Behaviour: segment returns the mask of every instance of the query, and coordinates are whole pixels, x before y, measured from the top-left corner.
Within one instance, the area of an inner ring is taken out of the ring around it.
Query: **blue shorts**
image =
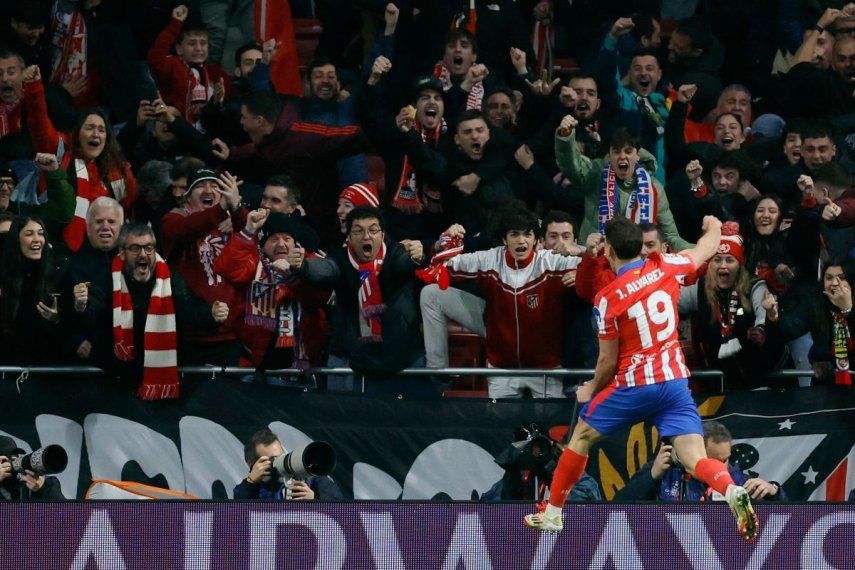
[[[656,426],[661,437],[674,436],[686,434],[703,434],[701,420],[695,403],[688,388],[688,379],[677,379],[650,385],[630,387],[617,387],[613,384],[602,390],[582,408],[580,417],[600,433],[609,436],[623,427],[649,418]]]

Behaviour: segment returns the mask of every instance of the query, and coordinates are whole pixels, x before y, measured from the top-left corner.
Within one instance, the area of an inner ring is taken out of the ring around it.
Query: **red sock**
[[[568,448],[563,451],[553,475],[552,482],[550,488],[550,495],[549,504],[559,508],[562,508],[569,494],[573,487],[583,474],[588,460],[587,456],[581,455]]]
[[[725,464],[715,459],[709,458],[703,458],[698,461],[695,467],[695,478],[705,483],[711,487],[717,492],[723,495],[725,494],[728,486],[735,484]]]

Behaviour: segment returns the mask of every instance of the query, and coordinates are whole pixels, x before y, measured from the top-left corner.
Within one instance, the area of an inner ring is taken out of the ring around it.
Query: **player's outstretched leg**
[[[740,486],[734,485],[729,485],[724,496],[737,522],[738,530],[744,540],[751,542],[756,539],[759,528],[759,521],[751,503],[750,496],[747,490]]]
[[[548,532],[556,533],[563,530],[562,511],[563,506],[569,494],[573,487],[583,475],[588,459],[588,452],[592,444],[601,437],[599,433],[581,419],[576,425],[571,441],[560,457],[554,473],[550,489],[550,498],[543,511],[524,516],[524,524],[533,529]]]
[[[755,540],[759,531],[759,521],[752,505],[748,492],[742,487],[735,484],[725,464],[715,459],[701,456],[690,469],[690,474],[705,483],[724,496],[737,522],[738,531],[743,539],[750,542]],[[686,439],[694,437],[690,435],[676,437],[675,444],[679,440],[687,458],[693,450],[685,449]],[[704,445],[701,436],[695,436],[700,446]],[[698,453],[704,448],[700,447]]]

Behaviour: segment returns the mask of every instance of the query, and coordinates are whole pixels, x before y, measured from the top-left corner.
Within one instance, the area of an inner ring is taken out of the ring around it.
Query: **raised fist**
[[[48,172],[57,170],[59,167],[59,163],[56,155],[48,153],[37,153],[35,157],[35,162],[40,170]]]
[[[718,218],[714,216],[706,215],[708,216],[704,216],[702,223],[702,232],[706,233],[710,231],[720,230],[722,226],[722,222]]]
[[[512,46],[510,49],[510,56],[511,62],[513,66],[519,74],[525,74],[527,70],[527,60],[525,51]]]
[[[687,164],[685,168],[685,172],[690,182],[691,183],[695,183],[701,176],[703,172],[703,168],[698,160],[692,160]]]
[[[270,214],[270,210],[263,208],[259,208],[248,213],[246,224],[246,228],[247,232],[254,235],[257,234],[268,218]]]
[[[32,65],[25,68],[22,73],[22,80],[26,83],[40,81],[41,77],[39,67],[36,65]]]
[[[474,64],[468,70],[464,79],[461,83],[461,88],[465,91],[469,91],[475,84],[480,83],[489,75],[489,69],[483,64]]]
[[[610,31],[610,35],[615,38],[628,34],[634,27],[634,24],[631,18],[624,17],[616,20],[612,27]]]
[[[272,38],[265,41],[262,45],[262,62],[266,64],[270,64],[279,46],[279,42],[274,38]]]
[[[810,176],[806,175],[801,175],[797,180],[797,185],[802,194],[804,198],[809,198],[813,197],[814,193],[814,182]]]
[[[398,22],[400,12],[398,7],[393,3],[390,2],[386,5],[384,13],[384,19],[387,29],[392,28],[390,29],[394,30]]]
[[[381,55],[376,58],[372,66],[372,67],[368,82],[369,85],[376,85],[382,76],[390,71],[392,67],[391,61],[386,57]]]
[[[185,21],[188,15],[189,11],[187,6],[182,4],[173,9],[172,14],[173,18],[181,21]]]
[[[578,120],[570,114],[564,116],[560,123],[559,127],[559,131],[567,134],[561,136],[568,136],[575,129],[578,124]]]
[[[687,84],[679,86],[678,91],[677,100],[682,103],[689,103],[697,92],[697,85],[693,84]]]

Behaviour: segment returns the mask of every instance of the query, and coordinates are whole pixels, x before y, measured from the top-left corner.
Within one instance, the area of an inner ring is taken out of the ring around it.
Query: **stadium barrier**
[[[7,505],[0,522],[7,558],[17,568],[103,568],[118,569],[181,568],[199,570],[226,568],[364,569],[369,568],[421,569],[670,568],[714,568],[839,569],[852,567],[852,536],[855,531],[855,506],[843,504],[758,504],[761,532],[756,542],[748,545],[738,537],[732,516],[724,504],[570,504],[565,510],[565,529],[560,535],[542,534],[523,528],[522,517],[531,510],[532,504],[498,504],[401,502],[323,503],[249,503],[132,501],[95,503],[36,503]]]

